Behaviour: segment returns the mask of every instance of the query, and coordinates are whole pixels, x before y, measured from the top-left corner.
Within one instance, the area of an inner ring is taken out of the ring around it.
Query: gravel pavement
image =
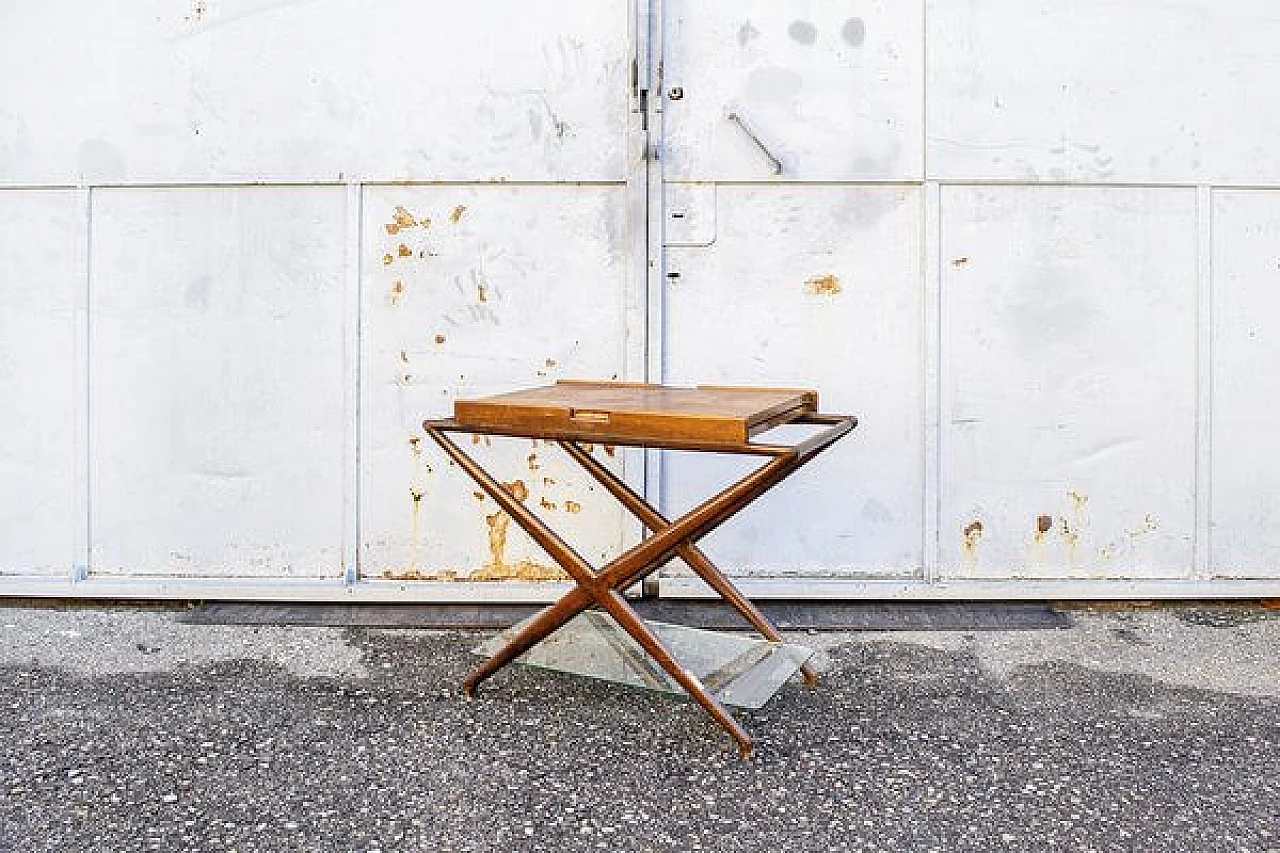
[[[192,625],[167,612],[0,609],[0,851],[572,851],[1273,851],[1280,846],[1280,613],[1243,610],[1073,614],[1072,628],[1024,631],[826,634],[798,637],[822,647],[832,663],[817,691],[789,684],[764,710],[740,715],[757,740],[757,759],[740,762],[729,739],[686,701],[518,667],[498,675],[473,703],[456,695],[480,632]]]

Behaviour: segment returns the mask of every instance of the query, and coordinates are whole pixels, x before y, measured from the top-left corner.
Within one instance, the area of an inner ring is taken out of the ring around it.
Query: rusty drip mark
[[[473,496],[480,501],[484,501],[487,497],[485,493],[477,490],[472,492]]]
[[[449,221],[453,224],[458,224],[467,210],[466,205],[458,204],[460,205],[455,206],[449,215]]]
[[[399,351],[399,358],[402,363],[408,364],[410,360],[408,354],[406,350],[403,349]]]
[[[565,500],[565,511],[572,514],[576,514],[580,512],[581,506],[578,502],[570,500]]]
[[[506,563],[505,556],[510,517],[504,510],[485,515],[491,559],[486,566],[471,573],[471,580],[559,580],[567,577],[559,567],[546,566],[527,560],[522,560],[514,564]],[[503,485],[516,499],[523,502],[529,497],[528,487],[521,479]]]
[[[389,254],[384,254],[383,261],[384,265],[389,265],[393,263],[394,259],[393,255]]]
[[[539,470],[540,466],[538,462],[538,458],[536,453],[530,453],[527,458],[528,469],[532,472]]]
[[[397,252],[398,256],[403,258],[412,257],[412,250],[405,244],[401,243],[398,247]]]
[[[445,335],[441,334],[435,334],[434,340],[437,345],[441,345],[445,343],[446,339]]]
[[[482,283],[477,283],[477,294],[478,302],[483,303],[488,302],[487,287]]]
[[[388,304],[393,307],[397,306],[400,302],[405,292],[405,287],[402,280],[395,280],[388,295]]]
[[[612,458],[616,456],[616,450],[614,446],[607,444],[602,445],[604,451],[606,455]]]
[[[549,501],[545,496],[540,499],[540,506],[545,509],[553,511],[557,509],[557,503]]]
[[[963,550],[965,562],[971,566],[975,566],[977,562],[977,550],[984,532],[984,526],[980,520],[974,520],[964,527],[962,532],[963,540]]]
[[[1086,526],[1085,513],[1088,497],[1071,489],[1067,494],[1073,505],[1072,519],[1061,518],[1061,535],[1067,551],[1068,565],[1072,567],[1077,566],[1082,532]]]
[[[805,284],[805,292],[811,295],[833,296],[841,293],[843,288],[838,278],[830,274],[808,279]]]
[[[490,564],[497,573],[505,565],[504,558],[507,536],[507,529],[510,522],[510,517],[505,511],[499,511],[485,516],[486,522],[489,528],[488,536],[491,559]]]
[[[474,433],[471,435],[472,445],[479,445],[481,442],[481,435]]]
[[[952,265],[958,268],[965,265],[969,262],[969,258],[964,256],[958,257],[952,260]]]
[[[556,484],[556,480],[550,477],[543,477],[543,486],[551,486]]]
[[[413,462],[413,471],[409,490],[413,502],[411,520],[411,567],[415,572],[420,564],[421,536],[421,504],[425,489],[420,485],[423,476],[424,466],[422,455],[421,436],[411,435],[408,440]],[[426,474],[431,472],[430,466],[426,466]]]

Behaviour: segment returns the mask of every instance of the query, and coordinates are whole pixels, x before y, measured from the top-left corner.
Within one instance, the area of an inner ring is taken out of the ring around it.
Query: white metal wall
[[[591,0],[467,4],[139,0],[122,8],[0,0],[0,511],[0,594],[417,599],[545,599],[561,587],[548,560],[421,437],[421,417],[448,412],[453,398],[570,376],[817,385],[827,408],[859,414],[858,433],[706,543],[756,594],[841,596],[1266,595],[1280,586],[1280,466],[1268,449],[1279,416],[1268,380],[1280,351],[1275,289],[1280,273],[1280,118],[1280,23],[1265,0],[1045,3],[1016,0],[738,2]],[[591,557],[607,560],[636,530],[549,446],[481,440],[475,448]],[[702,458],[651,459],[620,453],[611,462],[678,511],[736,473],[732,462]],[[661,585],[665,595],[703,594],[678,568]]]

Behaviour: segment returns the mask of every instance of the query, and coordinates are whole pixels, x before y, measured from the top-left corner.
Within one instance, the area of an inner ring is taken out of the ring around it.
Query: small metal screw
[[[677,101],[682,99],[684,95],[682,87],[674,87],[668,90],[668,100]]]

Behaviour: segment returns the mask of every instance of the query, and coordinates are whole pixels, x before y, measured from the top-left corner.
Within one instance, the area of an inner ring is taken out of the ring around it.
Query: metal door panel
[[[370,187],[365,190],[362,418],[361,573],[372,578],[443,580],[564,580],[561,570],[423,435],[422,418],[450,416],[457,396],[494,393],[565,378],[626,378],[631,333],[628,318],[628,280],[633,268],[625,216],[627,187],[495,186]],[[622,510],[554,445],[528,439],[477,438],[466,445],[590,560],[604,560],[616,552],[623,532]],[[603,459],[622,455],[611,448],[596,448]]]
[[[1267,107],[1280,100],[1280,21],[1270,0],[1124,0],[1084,0],[1072,3],[1010,2],[1003,0],[931,0],[928,4],[928,158],[930,178],[1032,181],[1274,183],[1280,180],[1280,111]]]
[[[675,4],[670,12],[664,62],[664,141],[665,175],[668,180],[757,180],[775,177],[770,155],[781,163],[781,180],[901,180],[918,178],[922,171],[922,5],[879,0],[851,4],[834,0],[814,0],[799,4],[752,0],[731,4],[700,1]]]
[[[73,559],[75,505],[74,456],[76,452],[75,309],[84,279],[78,267],[78,248],[83,246],[84,211],[80,193],[65,191],[0,191],[0,401],[0,553],[0,573],[70,575]]]
[[[721,186],[714,197],[715,240],[705,247],[668,248],[664,361],[667,382],[819,388],[824,409],[857,414],[863,420],[855,433],[707,540],[708,552],[734,574],[842,575],[851,573],[908,574],[920,569],[922,534],[922,280],[920,264],[921,207],[919,189],[892,187]],[[742,461],[700,454],[667,454],[663,469],[663,503],[678,513],[742,471]]]
[[[980,188],[954,187],[942,193],[942,448],[941,565],[945,575],[969,577],[1180,577],[1192,566],[1196,416],[1197,223],[1195,190],[1022,187]]]
[[[91,573],[135,575],[317,577],[341,574],[344,395],[343,291],[345,198],[343,190],[323,188],[191,188],[97,190],[93,209],[91,303]]]
[[[1280,191],[1216,191],[1213,200],[1213,288],[1214,336],[1212,386],[1211,457],[1212,463],[1210,565],[1215,576],[1280,578],[1280,463],[1274,448],[1280,431],[1276,374],[1280,359],[1280,319],[1277,315],[1277,284],[1280,280]]]
[[[372,4],[343,0],[297,3],[251,0],[98,4],[53,0],[36,4],[6,3],[0,33],[0,183],[125,183],[199,181],[400,179],[619,180],[625,176],[625,130],[630,86],[629,11],[627,0],[507,0],[477,4],[394,0]]]

